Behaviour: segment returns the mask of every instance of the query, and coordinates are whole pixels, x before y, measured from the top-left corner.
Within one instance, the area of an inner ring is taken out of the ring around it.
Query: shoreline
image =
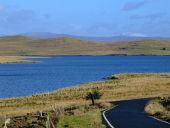
[[[140,55],[136,54],[138,55],[121,54],[110,54],[106,55],[32,55],[16,56],[0,56],[0,64],[10,64],[25,63],[35,63],[39,61],[26,60],[28,59],[35,58],[43,58],[58,57],[82,57],[80,56],[85,57],[91,57],[106,56],[110,56],[110,57],[114,56],[133,57],[159,57],[157,56],[164,57],[169,57],[170,55],[150,55],[138,54]]]
[[[36,63],[40,61],[36,61],[30,59],[33,58],[33,59],[36,58],[45,58],[47,57],[43,57],[29,56],[0,56],[0,64],[16,64],[31,63]]]
[[[129,54],[108,54],[104,55],[28,55],[29,58],[30,56],[32,58],[33,57],[38,58],[42,58],[55,57],[67,57],[74,56],[72,57],[76,56],[74,57],[79,56],[81,57],[82,56],[93,56],[91,57],[95,56],[93,57],[98,56],[170,56],[170,55],[160,55],[162,54],[158,55],[156,55],[148,54],[150,55],[140,54],[133,55]],[[24,55],[26,58],[27,56],[27,55]]]
[[[4,106],[3,103],[7,102],[7,104],[10,104],[15,106],[15,102],[18,102],[20,104],[18,101],[23,100],[23,104],[20,106],[27,106],[28,102],[28,98],[31,102],[37,99],[36,102],[40,101],[44,103],[44,104],[48,104],[48,102],[53,101],[53,98],[59,102],[68,101],[83,100],[81,99],[85,96],[89,89],[98,89],[102,91],[106,96],[103,100],[108,101],[120,100],[131,99],[153,97],[158,96],[161,94],[165,94],[169,92],[170,88],[168,87],[168,83],[170,83],[169,74],[170,73],[134,73],[130,73],[126,74],[118,74],[114,75],[119,79],[107,80],[105,80],[93,82],[85,83],[83,84],[70,87],[62,88],[55,90],[51,92],[42,93],[38,94],[34,94],[30,96],[13,97],[9,98],[0,98],[0,107]],[[151,83],[148,88],[147,82]],[[113,92],[109,92],[112,90],[113,88]],[[131,81],[127,83],[126,81]],[[127,93],[126,95],[123,93]],[[160,90],[157,89],[160,88]],[[11,103],[8,102],[10,101]]]
[[[163,57],[170,57],[170,55],[145,55],[141,54],[137,55],[119,54],[110,54],[106,55],[32,55],[16,56],[0,56],[0,64],[21,64],[26,63],[24,64],[29,63],[36,63],[41,61],[31,60],[31,58],[35,59],[36,58],[45,58],[60,57],[98,57],[100,56],[117,57],[115,56],[120,57],[160,57],[158,56]]]
[[[19,99],[26,98],[30,98],[34,96],[48,95],[51,94],[56,93],[61,90],[75,88],[80,87],[80,88],[86,85],[95,83],[99,83],[107,81],[112,81],[117,80],[119,79],[115,76],[123,75],[126,76],[130,75],[134,76],[143,75],[147,75],[145,76],[150,75],[148,76],[153,75],[160,75],[170,77],[170,73],[168,72],[164,72],[156,73],[152,72],[138,73],[130,72],[132,73],[122,73],[116,74],[109,76],[107,76],[103,78],[100,80],[99,80],[88,82],[83,83],[79,84],[66,87],[56,89],[52,91],[42,92],[28,95],[24,96],[9,97],[3,98],[0,97],[0,101],[3,100],[10,100]]]

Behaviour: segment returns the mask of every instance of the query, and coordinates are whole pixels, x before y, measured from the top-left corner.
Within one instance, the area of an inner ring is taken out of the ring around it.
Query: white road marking
[[[170,123],[166,121],[159,119],[155,117],[149,116],[149,117],[161,122],[165,123],[170,125]]]
[[[105,113],[110,110],[106,110],[103,112],[103,116],[105,120],[109,126],[111,128],[115,128],[106,117]],[[118,106],[116,106],[111,109],[114,109],[116,107]]]
[[[103,112],[103,116],[105,120],[109,126],[111,128],[115,128],[106,117],[105,113],[110,110],[106,110]],[[170,123],[162,120],[155,117],[149,116],[149,117],[161,122],[165,123],[170,125]],[[111,109],[113,109],[119,105],[115,106],[114,108]]]

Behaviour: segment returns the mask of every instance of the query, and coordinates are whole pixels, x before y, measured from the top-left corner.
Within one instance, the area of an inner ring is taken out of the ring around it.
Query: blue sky
[[[34,32],[50,32],[60,34],[66,34],[88,36],[113,36],[118,35],[141,36],[149,36],[170,37],[170,10],[169,12],[170,4],[170,0],[0,0],[0,34],[14,34]]]

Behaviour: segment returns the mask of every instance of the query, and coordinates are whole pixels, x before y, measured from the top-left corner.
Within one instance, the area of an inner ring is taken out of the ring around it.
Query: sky
[[[170,10],[169,12],[170,4],[170,0],[0,0],[0,35],[6,35],[37,32],[48,32],[60,34],[64,34],[84,36],[116,36],[120,35],[131,36],[170,37]]]

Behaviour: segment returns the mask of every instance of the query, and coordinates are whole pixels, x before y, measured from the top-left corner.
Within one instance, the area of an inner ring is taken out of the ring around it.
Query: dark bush
[[[102,95],[102,93],[97,90],[94,90],[94,91],[87,94],[86,99],[87,100],[91,99],[91,97],[92,95],[94,99],[100,99]]]
[[[165,97],[161,99],[160,102],[163,106],[167,107],[170,106],[170,97]]]
[[[87,94],[86,99],[87,100],[91,99],[92,103],[93,106],[95,103],[95,99],[100,99],[102,95],[98,90],[94,90],[94,91]]]

